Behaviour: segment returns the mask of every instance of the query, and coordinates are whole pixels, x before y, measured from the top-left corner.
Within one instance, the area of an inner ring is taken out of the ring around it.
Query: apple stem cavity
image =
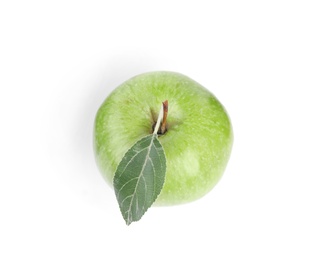
[[[153,134],[158,134],[162,135],[167,131],[166,126],[166,122],[168,111],[168,102],[167,100],[163,102],[162,101],[162,105],[159,114],[156,124],[154,128]]]

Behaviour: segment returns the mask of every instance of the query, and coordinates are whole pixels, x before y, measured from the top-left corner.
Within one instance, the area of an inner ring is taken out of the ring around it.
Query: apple
[[[189,202],[201,198],[215,186],[222,176],[230,156],[233,142],[233,134],[231,122],[225,108],[211,92],[190,78],[179,73],[163,71],[157,71],[142,74],[128,80],[115,89],[106,99],[97,111],[94,128],[94,148],[97,165],[108,183],[112,185],[114,175],[118,165],[127,151],[136,142],[145,136],[153,133],[153,129],[159,113],[159,108],[163,101],[168,100],[169,105],[166,123],[166,131],[163,135],[159,135],[159,140],[163,147],[166,158],[166,174],[164,186],[156,201],[155,205],[174,205]]]

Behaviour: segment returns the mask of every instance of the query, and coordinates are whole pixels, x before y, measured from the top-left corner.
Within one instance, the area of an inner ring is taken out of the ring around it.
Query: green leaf
[[[116,171],[114,179],[114,188],[121,212],[127,225],[131,224],[131,222],[140,220],[149,207],[152,205],[161,191],[164,183],[166,170],[166,160],[163,148],[156,134],[152,134],[143,138],[134,144],[126,153],[119,164]]]

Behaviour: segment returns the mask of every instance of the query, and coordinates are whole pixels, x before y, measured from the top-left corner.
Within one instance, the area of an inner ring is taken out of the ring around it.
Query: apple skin
[[[156,201],[155,205],[177,205],[199,199],[212,189],[220,179],[225,169],[230,156],[233,142],[233,134],[231,122],[225,109],[212,93],[193,80],[179,73],[163,71],[156,71],[142,74],[132,78],[122,84],[108,96],[99,109],[96,115],[94,129],[94,148],[97,165],[107,182],[112,186],[114,174],[119,163],[128,149],[140,139],[153,132],[152,126],[156,121],[162,102],[168,100],[169,105],[167,121],[167,133],[158,137],[166,153],[167,168],[165,182],[162,190]]]

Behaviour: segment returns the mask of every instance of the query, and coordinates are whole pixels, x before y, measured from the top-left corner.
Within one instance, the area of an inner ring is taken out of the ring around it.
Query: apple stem
[[[168,111],[168,100],[166,100],[162,103],[163,105],[163,118],[160,130],[160,134],[164,134],[166,131],[166,123]]]
[[[168,111],[168,102],[167,100],[163,102],[162,101],[162,105],[159,114],[156,124],[154,128],[153,134],[164,134],[166,131],[166,122]]]

